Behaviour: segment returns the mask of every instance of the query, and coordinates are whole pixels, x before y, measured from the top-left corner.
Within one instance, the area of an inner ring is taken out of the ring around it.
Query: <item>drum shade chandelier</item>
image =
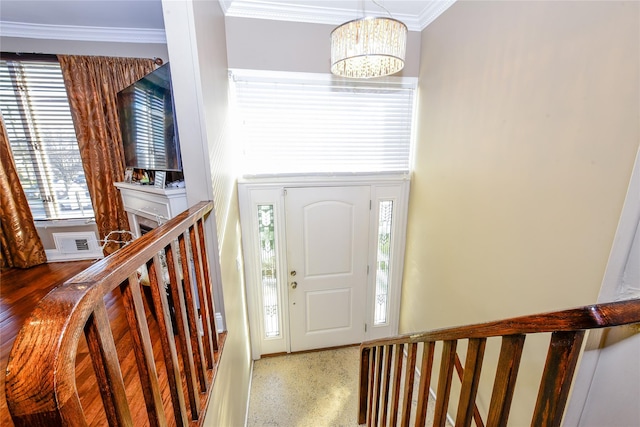
[[[393,18],[381,17],[365,17],[347,22],[335,28],[331,34],[331,72],[336,75],[344,77],[364,79],[385,76],[399,72],[404,66],[406,50],[407,28],[405,24]],[[381,6],[374,1],[375,5]]]

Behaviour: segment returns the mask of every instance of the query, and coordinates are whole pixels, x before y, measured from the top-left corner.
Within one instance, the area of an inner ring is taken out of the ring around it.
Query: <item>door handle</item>
[[[297,281],[296,283],[295,281],[291,283],[291,285],[292,289],[296,289],[297,287]]]
[[[295,270],[294,270],[290,272],[291,277],[292,276],[296,276],[296,274],[297,274]]]

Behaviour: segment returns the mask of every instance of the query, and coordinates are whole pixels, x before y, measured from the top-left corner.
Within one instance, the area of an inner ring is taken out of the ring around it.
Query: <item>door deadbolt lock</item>
[[[297,281],[296,283],[295,281],[291,283],[291,285],[292,289],[296,289],[297,287]]]
[[[296,276],[296,274],[297,274],[295,270],[294,270],[290,272],[291,277],[292,276]]]

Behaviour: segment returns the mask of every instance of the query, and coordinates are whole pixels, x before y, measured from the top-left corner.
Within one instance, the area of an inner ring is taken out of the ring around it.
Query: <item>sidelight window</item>
[[[279,337],[281,332],[278,300],[277,277],[277,255],[275,241],[275,230],[274,205],[258,205],[258,226],[261,281],[263,308],[264,324],[264,333],[266,338],[270,338]]]
[[[385,200],[379,202],[379,212],[377,242],[376,279],[375,297],[374,318],[374,325],[382,325],[388,323],[389,309],[388,301],[389,297],[389,283],[390,275],[392,226],[393,214],[393,200]]]

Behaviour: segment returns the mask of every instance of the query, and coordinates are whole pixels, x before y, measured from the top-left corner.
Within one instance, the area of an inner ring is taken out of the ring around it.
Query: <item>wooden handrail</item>
[[[84,332],[109,425],[131,425],[133,421],[104,298],[117,288],[121,292],[127,324],[131,335],[137,368],[150,425],[166,425],[168,415],[180,426],[201,424],[221,346],[215,323],[215,314],[206,253],[203,223],[205,217],[212,209],[212,202],[201,202],[107,257],[99,261],[53,290],[39,303],[18,334],[9,357],[6,375],[6,394],[8,406],[15,424],[19,426],[56,425],[87,425],[76,384],[75,367],[78,344]],[[162,346],[162,361],[166,369],[171,399],[170,409],[163,404],[141,289],[140,268],[147,271],[152,303]],[[171,307],[165,285],[170,291]]]
[[[486,426],[506,426],[508,419],[526,335],[551,332],[549,347],[531,423],[536,426],[560,426],[585,331],[593,329],[640,323],[640,299],[606,303],[467,326],[447,328],[421,333],[404,335],[388,339],[381,339],[363,343],[360,348],[361,355],[358,423],[378,426],[378,411],[384,414],[388,405],[395,412],[394,405],[402,405],[403,416],[399,425],[408,427],[410,416],[414,416],[416,426],[424,426],[433,368],[436,342],[443,342],[435,403],[434,426],[445,426],[454,368],[458,371],[461,383],[455,426],[470,426],[473,420],[478,427],[484,425],[476,405],[476,395],[483,362],[485,345],[488,338],[501,337],[502,341],[487,419]],[[412,394],[417,352],[422,354],[418,388],[417,407],[412,410]],[[467,340],[466,360],[463,367],[455,350],[460,340]],[[404,397],[401,402],[396,397],[389,403],[388,385],[393,384],[392,396],[398,396],[402,378],[404,382]],[[408,346],[407,365],[403,368],[403,348]],[[394,417],[390,425],[397,425]]]

